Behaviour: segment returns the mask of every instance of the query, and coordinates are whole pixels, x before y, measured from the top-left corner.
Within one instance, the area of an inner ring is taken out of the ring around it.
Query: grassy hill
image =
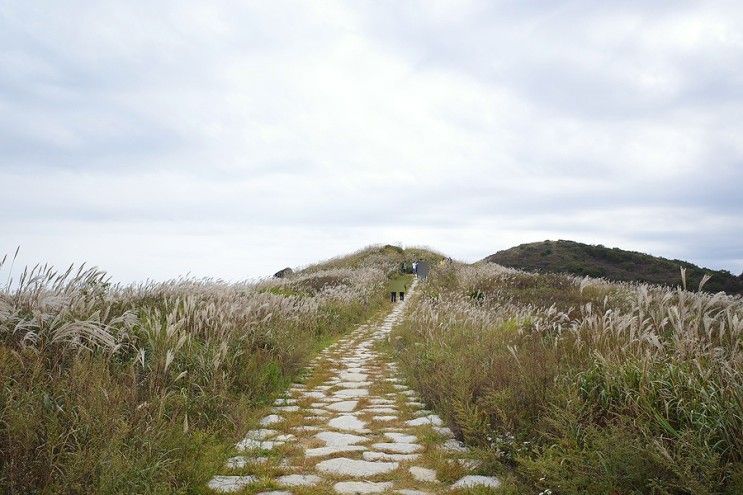
[[[689,289],[696,289],[703,275],[708,274],[712,278],[705,284],[704,289],[711,292],[723,291],[733,294],[743,294],[743,277],[734,275],[727,271],[707,269],[681,260],[671,260],[642,253],[597,245],[590,245],[566,240],[548,241],[524,244],[488,256],[483,260],[506,266],[530,271],[549,272],[558,272],[599,277],[620,281],[635,281],[674,286],[681,285],[680,267],[686,268],[687,284]]]

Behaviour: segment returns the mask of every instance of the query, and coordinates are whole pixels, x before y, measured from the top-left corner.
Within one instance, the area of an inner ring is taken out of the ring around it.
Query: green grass
[[[603,277],[611,280],[643,282],[671,286],[680,286],[679,268],[685,268],[689,287],[696,288],[705,274],[710,275],[711,279],[705,284],[705,290],[712,292],[724,291],[731,294],[743,294],[743,274],[736,276],[725,270],[714,270],[703,268],[681,260],[671,260],[642,253],[563,240],[523,244],[488,256],[485,260],[509,267],[531,271],[568,273],[579,276]]]

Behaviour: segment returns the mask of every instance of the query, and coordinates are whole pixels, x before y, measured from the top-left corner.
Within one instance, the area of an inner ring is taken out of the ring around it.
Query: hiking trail
[[[469,474],[477,469],[478,462],[468,456],[468,450],[436,414],[426,408],[415,391],[405,385],[390,357],[375,350],[375,344],[385,339],[402,317],[408,296],[379,323],[370,322],[362,325],[321,352],[310,364],[301,383],[294,384],[275,402],[271,412],[260,420],[260,428],[250,431],[235,447],[240,454],[227,460],[223,473],[213,477],[207,486],[221,493],[238,492],[254,485],[260,495],[290,495],[296,492],[354,494],[390,492],[405,495],[422,495],[480,486],[498,487],[499,481],[494,477]],[[440,480],[442,474],[454,482],[446,483]],[[411,295],[417,282],[413,282],[406,295]]]

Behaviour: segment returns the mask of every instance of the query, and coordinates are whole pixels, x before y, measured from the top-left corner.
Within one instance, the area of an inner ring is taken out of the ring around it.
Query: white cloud
[[[27,261],[95,261],[121,279],[162,278],[186,272],[230,278],[264,275],[283,266],[303,264],[375,242],[426,244],[471,261],[516,243],[552,238],[570,238],[684,257],[737,271],[743,268],[740,232],[743,202],[735,186],[743,180],[743,125],[738,117],[743,110],[743,44],[737,27],[743,20],[743,10],[733,3],[571,2],[549,8],[529,2],[344,3],[122,2],[32,4],[13,0],[0,9],[0,252],[21,244]]]

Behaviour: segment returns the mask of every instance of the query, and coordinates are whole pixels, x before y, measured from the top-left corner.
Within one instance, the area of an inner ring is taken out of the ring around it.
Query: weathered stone
[[[367,375],[363,373],[343,372],[339,373],[339,377],[342,381],[353,382],[361,382],[367,380]]]
[[[376,443],[371,445],[373,449],[396,453],[407,454],[417,452],[423,449],[422,445],[411,443]]]
[[[228,459],[226,463],[226,467],[230,469],[240,469],[246,466],[248,462],[247,458],[243,456],[236,456]]]
[[[272,441],[279,442],[285,442],[292,441],[296,439],[296,436],[292,434],[283,434],[281,435],[277,435],[276,437],[272,438]]]
[[[361,432],[366,432],[369,431],[365,429],[366,423],[360,420],[354,416],[348,415],[342,415],[332,419],[328,422],[328,426],[337,429],[346,431]]]
[[[331,432],[326,431],[316,434],[314,437],[326,443],[327,446],[342,446],[353,445],[368,441],[367,437],[345,433]]]
[[[304,453],[306,457],[322,457],[341,453],[345,453],[361,451],[366,451],[366,447],[355,445],[347,445],[345,446],[330,446],[314,448],[305,449]]]
[[[373,493],[380,493],[388,490],[393,487],[393,482],[380,482],[358,481],[345,481],[343,482],[339,482],[334,485],[334,490],[338,493],[346,495],[351,495]]]
[[[271,415],[266,416],[259,421],[260,426],[268,426],[280,423],[284,420],[281,416],[275,414],[271,414]]]
[[[395,414],[398,412],[396,408],[388,407],[370,407],[365,409],[364,408],[363,412],[366,412],[378,414]]]
[[[399,418],[396,416],[373,416],[372,420],[382,422],[388,422],[397,420]]]
[[[443,422],[438,415],[429,415],[427,416],[407,421],[406,424],[409,426],[420,426],[425,425],[442,426]]]
[[[278,484],[286,486],[303,486],[314,485],[320,483],[323,479],[317,475],[309,474],[292,474],[278,477],[276,480]]]
[[[477,486],[483,486],[495,488],[500,487],[500,481],[496,477],[490,476],[472,475],[468,475],[455,482],[451,487],[452,489],[471,488]]]
[[[367,477],[390,472],[398,468],[399,463],[395,462],[391,462],[358,460],[341,457],[322,461],[316,465],[316,469],[321,472],[337,475],[345,475],[359,477]]]
[[[409,471],[414,478],[418,481],[425,482],[437,482],[436,471],[432,469],[416,466],[410,466]]]
[[[226,476],[223,475],[219,476],[215,476],[209,481],[208,486],[212,490],[223,493],[231,493],[240,491],[247,486],[258,479],[254,476]]]
[[[372,385],[372,382],[366,381],[362,381],[364,382],[340,382],[336,384],[337,387],[342,388],[364,388],[368,387]]]
[[[278,434],[278,430],[268,429],[259,429],[257,430],[251,430],[247,432],[245,438],[248,438],[256,440],[264,440],[269,438]]]
[[[414,461],[420,458],[420,454],[393,454],[382,452],[365,451],[362,455],[363,459],[371,461],[378,461],[380,460],[401,462]]]
[[[407,434],[395,432],[385,432],[384,436],[396,443],[413,443],[417,442],[417,437],[414,435]]]
[[[326,406],[326,408],[333,411],[342,412],[351,412],[357,407],[358,401],[352,400],[348,401],[343,401],[334,403]]]
[[[369,395],[368,389],[343,389],[335,392],[335,397],[346,398],[354,398],[365,397]]]
[[[293,274],[293,270],[289,267],[280,270],[275,273],[274,273],[273,277],[276,278],[285,278],[290,276]]]

